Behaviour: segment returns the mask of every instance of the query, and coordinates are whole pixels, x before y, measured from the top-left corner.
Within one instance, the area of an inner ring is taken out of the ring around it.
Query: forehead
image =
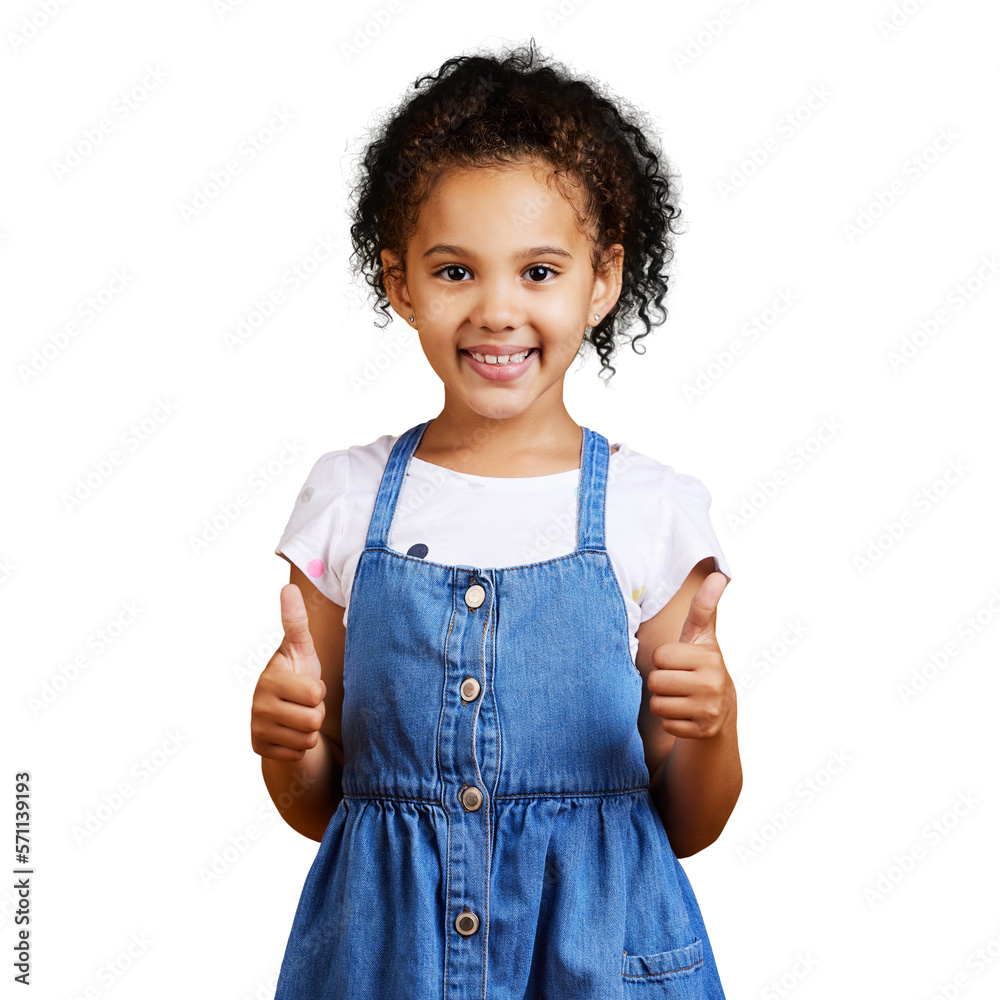
[[[538,163],[519,163],[511,165],[449,168],[437,179],[421,206],[414,235],[414,242],[430,244],[444,240],[444,234],[448,234],[447,242],[473,241],[497,247],[508,244],[521,244],[543,237],[577,243],[588,239],[581,227],[582,205],[579,189],[546,165]]]

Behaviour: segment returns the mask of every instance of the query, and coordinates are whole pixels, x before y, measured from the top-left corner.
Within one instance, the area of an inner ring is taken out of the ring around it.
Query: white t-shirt
[[[453,471],[411,456],[387,538],[390,549],[440,564],[500,568],[547,560],[568,554],[575,549],[579,468],[540,477],[502,478],[478,476]],[[618,451],[610,457],[606,495],[606,547],[626,604],[633,662],[638,648],[637,627],[664,607],[699,561],[711,555],[727,578],[732,577],[710,520],[711,495],[701,481],[615,442]],[[345,608],[344,625],[348,620],[351,585],[366,538],[380,479],[398,435],[384,435],[369,444],[327,452],[316,461],[300,491],[284,531],[274,551],[299,567],[325,596]]]

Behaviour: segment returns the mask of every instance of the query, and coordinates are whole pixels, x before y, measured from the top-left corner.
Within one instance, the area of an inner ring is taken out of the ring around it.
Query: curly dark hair
[[[616,335],[637,317],[645,328],[630,339],[634,352],[638,341],[667,319],[662,302],[668,290],[667,264],[673,256],[673,237],[680,210],[674,203],[678,189],[646,116],[620,99],[613,99],[593,80],[568,71],[562,64],[540,57],[533,40],[494,55],[483,51],[446,60],[437,73],[417,78],[410,94],[376,126],[362,156],[352,196],[352,260],[360,264],[384,328],[390,317],[381,258],[383,248],[397,252],[405,270],[405,249],[416,226],[420,206],[436,179],[448,168],[512,163],[539,158],[582,185],[587,224],[592,235],[592,265],[597,273],[609,247],[619,242],[623,247],[622,288],[618,302],[586,336],[612,377],[616,369],[608,362],[617,349]]]

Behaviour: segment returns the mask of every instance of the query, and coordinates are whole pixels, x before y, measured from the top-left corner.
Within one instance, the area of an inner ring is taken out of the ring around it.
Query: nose
[[[518,329],[523,325],[525,320],[524,311],[518,295],[519,289],[500,277],[489,281],[482,281],[469,311],[469,321],[475,327],[496,332]]]

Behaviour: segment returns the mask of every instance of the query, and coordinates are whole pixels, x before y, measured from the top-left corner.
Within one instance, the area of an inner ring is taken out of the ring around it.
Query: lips
[[[500,357],[515,355],[533,349],[530,345],[494,344],[481,344],[479,345],[472,345],[462,350],[475,353]]]
[[[486,379],[497,382],[508,381],[517,378],[533,366],[539,352],[537,348],[519,347],[515,345],[498,345],[490,347],[476,347],[472,349],[477,353],[493,355],[494,350],[499,357],[511,355],[515,355],[526,350],[530,352],[525,360],[517,363],[509,362],[505,364],[482,362],[477,361],[471,354],[469,349],[461,349],[460,354],[468,365],[475,371]]]

